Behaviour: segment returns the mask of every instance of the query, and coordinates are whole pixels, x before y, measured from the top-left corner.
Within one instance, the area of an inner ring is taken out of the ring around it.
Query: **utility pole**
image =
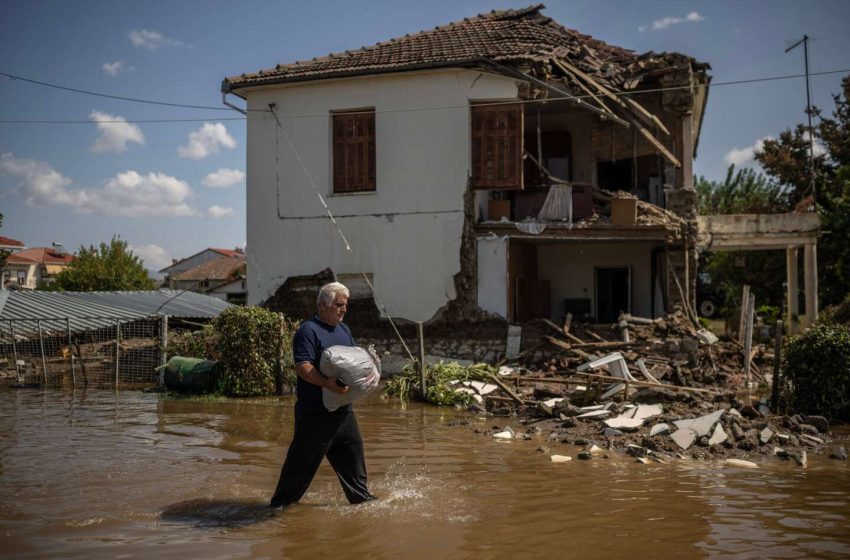
[[[810,81],[808,51],[808,46],[809,36],[804,34],[803,38],[786,49],[785,53],[789,52],[801,44],[803,44],[804,50],[804,57],[806,86],[807,108],[809,139],[809,162],[810,188],[813,204],[816,199],[816,191],[814,161],[814,133],[812,123],[812,112],[810,94]]]

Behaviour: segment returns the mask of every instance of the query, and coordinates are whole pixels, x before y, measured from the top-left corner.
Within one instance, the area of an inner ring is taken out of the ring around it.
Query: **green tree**
[[[850,290],[850,222],[850,100],[850,76],[843,78],[841,93],[832,96],[835,106],[832,116],[823,116],[819,109],[813,107],[812,114],[818,121],[813,127],[814,140],[818,148],[814,163],[816,209],[821,217],[824,234],[819,241],[818,259],[820,299],[823,306],[840,303]],[[790,191],[792,203],[811,195],[808,149],[809,145],[808,127],[799,124],[794,128],[782,132],[777,140],[766,141],[762,150],[755,155],[770,179]]]
[[[155,283],[149,278],[140,258],[132,253],[128,248],[127,243],[116,236],[108,243],[101,243],[98,248],[93,245],[88,248],[81,247],[77,256],[66,269],[58,274],[50,289],[65,291],[108,291],[131,290],[154,290]]]
[[[712,286],[721,294],[723,307],[728,310],[739,305],[741,286],[745,284],[759,287],[757,296],[760,304],[781,306],[784,293],[783,282],[785,278],[785,254],[775,251],[754,251],[743,253],[718,252],[701,255],[700,270],[708,272]],[[773,213],[789,211],[789,189],[769,180],[765,175],[748,168],[737,170],[730,164],[723,182],[710,181],[702,177],[694,179],[698,197],[698,212],[703,215],[720,214]]]

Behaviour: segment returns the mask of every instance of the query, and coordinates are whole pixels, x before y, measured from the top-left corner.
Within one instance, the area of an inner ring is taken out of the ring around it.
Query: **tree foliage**
[[[50,288],[63,291],[109,291],[132,290],[152,290],[156,287],[144,267],[140,258],[132,253],[126,242],[116,236],[108,243],[101,243],[98,248],[93,245],[87,248],[81,246],[77,256],[64,270],[59,273]]]
[[[818,264],[820,284],[820,299],[823,305],[835,304],[842,301],[850,289],[850,217],[850,100],[850,77],[844,77],[841,92],[833,96],[835,107],[831,116],[824,116],[819,109],[813,107],[813,136],[816,148],[814,162],[817,210],[821,218],[824,234],[819,241]],[[765,141],[763,148],[755,157],[770,179],[787,190],[792,204],[810,195],[809,136],[808,126],[798,125],[781,133],[778,139]]]
[[[710,181],[701,176],[694,181],[698,197],[698,212],[703,215],[718,214],[768,213],[787,211],[789,207],[788,190],[775,183],[771,182],[761,173],[749,168],[740,169],[736,171],[733,163],[727,170],[726,176],[723,182]]]
[[[759,287],[757,295],[758,303],[781,306],[784,292],[783,283],[785,276],[785,254],[773,251],[741,253],[719,252],[704,255],[699,269],[708,272],[713,288],[722,294],[724,308],[728,310],[739,305],[741,286],[745,284]],[[711,181],[701,176],[694,181],[698,196],[698,212],[703,215],[720,214],[773,213],[789,211],[789,190],[767,179],[764,174],[748,168],[737,170],[730,164],[723,182]]]

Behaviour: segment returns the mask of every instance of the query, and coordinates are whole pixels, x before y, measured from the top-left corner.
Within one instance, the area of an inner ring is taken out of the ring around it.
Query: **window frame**
[[[522,190],[524,186],[523,170],[524,158],[524,109],[521,101],[513,99],[502,102],[487,101],[470,104],[470,166],[471,184],[474,189]],[[511,131],[511,116],[514,116],[514,127]]]
[[[334,110],[330,112],[330,139],[331,143],[330,192],[334,195],[365,194],[377,192],[376,153],[376,120],[374,107]],[[346,132],[353,132],[349,136]]]

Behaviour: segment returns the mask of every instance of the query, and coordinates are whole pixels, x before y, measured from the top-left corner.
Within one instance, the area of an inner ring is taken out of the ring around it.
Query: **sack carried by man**
[[[332,411],[360,399],[377,388],[380,380],[380,361],[372,349],[368,350],[360,347],[337,346],[328,347],[322,354],[320,362],[320,372],[327,378],[340,380],[349,387],[349,391],[344,394],[335,393],[326,388],[322,388],[323,398],[323,403],[326,409]]]

